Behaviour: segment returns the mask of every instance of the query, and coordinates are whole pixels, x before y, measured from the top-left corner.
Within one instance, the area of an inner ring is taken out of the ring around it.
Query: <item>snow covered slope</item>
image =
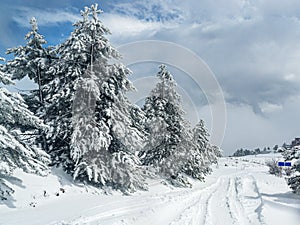
[[[44,225],[48,224],[55,225],[77,225],[86,224],[119,225],[131,224],[138,225],[194,225],[209,224],[213,225],[252,224],[268,224],[273,225],[282,224],[295,225],[300,223],[300,196],[292,194],[284,179],[268,174],[268,169],[265,165],[265,161],[277,155],[268,155],[249,156],[237,158],[222,158],[212,174],[206,178],[206,183],[194,182],[193,188],[175,188],[164,185],[158,181],[149,181],[150,187],[148,192],[137,192],[130,196],[125,196],[116,192],[106,195],[101,191],[91,187],[75,184],[58,169],[53,170],[52,175],[43,178],[34,175],[30,175],[17,171],[15,175],[23,180],[22,186],[15,186],[15,201],[9,206],[0,204],[0,224],[7,225]]]

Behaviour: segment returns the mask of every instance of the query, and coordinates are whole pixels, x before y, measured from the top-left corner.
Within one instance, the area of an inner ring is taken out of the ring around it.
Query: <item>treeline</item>
[[[270,147],[264,147],[262,151],[260,148],[253,149],[255,150],[251,150],[240,148],[242,149],[237,149],[233,154],[232,156],[234,157],[238,157],[250,155],[267,154],[271,152],[271,151]]]
[[[5,199],[13,192],[8,183],[10,176],[15,168],[21,168],[27,172],[45,174],[50,166],[60,166],[77,181],[94,185],[100,188],[107,187],[128,193],[140,189],[147,189],[146,177],[154,174],[174,185],[181,186],[189,186],[188,177],[201,180],[211,171],[210,165],[217,162],[221,150],[209,142],[209,135],[202,120],[194,127],[190,127],[189,122],[185,120],[180,97],[175,90],[176,83],[165,65],[161,65],[157,74],[159,81],[145,100],[144,106],[140,108],[129,101],[126,95],[128,91],[135,90],[128,78],[132,71],[119,62],[110,64],[112,58],[118,61],[120,54],[110,43],[106,36],[110,34],[109,29],[104,26],[97,16],[101,13],[96,4],[81,11],[82,19],[74,23],[74,29],[69,38],[56,46],[43,47],[47,43],[44,36],[39,33],[36,18],[31,19],[31,29],[25,37],[26,45],[8,49],[6,53],[13,56],[11,60],[4,61],[0,68],[0,80],[3,85],[13,84],[13,80],[20,80],[26,77],[30,79],[36,84],[37,88],[27,93],[18,94],[9,92],[4,87],[0,88],[0,198]]]

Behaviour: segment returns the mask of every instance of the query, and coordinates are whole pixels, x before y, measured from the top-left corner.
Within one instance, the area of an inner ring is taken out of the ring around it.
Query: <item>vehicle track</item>
[[[242,174],[226,176],[219,177],[216,183],[202,190],[196,192],[196,199],[186,200],[191,204],[186,204],[181,213],[177,216],[175,220],[171,221],[169,225],[208,225],[227,224],[248,225],[265,224],[261,213],[263,205],[262,199],[257,186],[255,178],[252,175]]]

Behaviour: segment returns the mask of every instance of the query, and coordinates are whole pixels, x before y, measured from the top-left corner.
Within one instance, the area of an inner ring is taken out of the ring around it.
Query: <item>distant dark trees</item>
[[[257,148],[253,150],[245,149],[241,148],[235,151],[232,156],[237,157],[249,155],[250,155],[267,154],[271,152],[270,147],[264,147],[262,151],[260,148]]]

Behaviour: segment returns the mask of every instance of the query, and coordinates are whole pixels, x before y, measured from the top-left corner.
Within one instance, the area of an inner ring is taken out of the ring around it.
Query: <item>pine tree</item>
[[[20,80],[27,77],[35,82],[38,86],[38,90],[32,90],[30,98],[31,99],[30,106],[34,109],[35,113],[39,107],[40,108],[43,102],[43,98],[42,85],[46,82],[47,78],[45,73],[49,65],[51,59],[50,50],[42,47],[47,43],[43,36],[38,32],[37,20],[33,17],[30,21],[31,26],[31,30],[26,34],[25,39],[27,41],[26,45],[8,49],[6,54],[14,54],[14,59],[8,61],[4,68],[5,72],[12,75],[12,79],[16,79]]]
[[[198,174],[199,175],[201,174],[205,175],[211,172],[213,170],[209,167],[213,164],[217,164],[218,162],[218,158],[222,156],[221,151],[219,147],[210,143],[209,140],[209,134],[206,128],[205,127],[204,122],[205,121],[201,120],[200,121],[195,127],[192,132],[193,133],[193,137],[192,142],[193,143],[195,147],[195,152],[194,154],[199,160],[201,156],[201,165],[200,169],[198,168],[199,173]],[[197,163],[193,166],[197,168],[198,164],[199,163]],[[197,176],[197,172],[196,175]]]
[[[279,147],[277,144],[273,147],[273,151],[276,152],[277,152],[277,151]]]
[[[45,129],[45,127],[42,122],[29,111],[24,101],[20,95],[16,93],[12,93],[2,87],[0,89],[0,115],[1,113],[0,122],[0,200],[5,200],[13,193],[13,189],[8,185],[7,181],[10,180],[12,172],[16,168],[20,168],[27,172],[29,172],[43,175],[46,174],[47,166],[49,162],[48,155],[36,146],[30,146],[23,140],[24,136],[22,135],[25,128],[30,129],[38,128]],[[6,85],[13,84],[9,75],[4,72],[3,65],[0,66],[0,82]]]
[[[110,186],[121,190],[125,192],[144,187],[142,172],[139,160],[135,155],[143,142],[143,133],[138,130],[138,121],[134,121],[130,115],[135,107],[126,99],[125,92],[134,89],[127,76],[132,72],[121,64],[109,64],[110,59],[118,59],[120,55],[111,45],[105,36],[110,33],[98,18],[99,11],[96,3],[91,8],[85,7],[84,11],[81,11],[82,19],[74,24],[75,28],[71,35],[65,42],[58,46],[57,51],[59,58],[48,72],[54,74],[55,79],[45,85],[47,116],[46,123],[53,128],[48,134],[49,151],[55,164],[62,164],[66,171],[72,174],[75,179],[92,183],[101,186]]]
[[[214,146],[209,143],[209,134],[204,125],[204,121],[200,120],[198,124],[194,127],[192,131],[191,130],[192,136],[191,143],[192,143],[188,161],[187,162],[184,169],[185,173],[196,179],[203,180],[205,175],[211,172],[210,164],[217,163],[217,159],[220,155],[220,151],[218,147]]]
[[[149,137],[143,151],[139,152],[144,165],[155,167],[164,177],[172,183],[175,184],[185,185],[187,182],[182,175],[182,171],[188,157],[190,146],[190,138],[187,130],[188,124],[183,118],[184,112],[180,105],[181,101],[179,96],[175,89],[176,84],[171,74],[167,70],[165,65],[161,65],[160,70],[157,75],[160,80],[156,87],[151,91],[150,96],[145,99],[145,103],[143,110],[146,116],[146,129],[149,133]]]
[[[6,54],[13,54],[14,58],[6,63],[3,68],[3,71],[8,74],[11,74],[13,80],[20,80],[26,77],[32,80],[37,85],[37,89],[32,90],[28,90],[30,93],[21,94],[30,110],[38,117],[43,120],[45,119],[45,115],[44,94],[42,88],[49,78],[46,72],[53,57],[53,53],[51,53],[51,47],[47,48],[42,47],[47,43],[43,36],[38,32],[37,20],[33,17],[30,21],[31,26],[31,30],[26,34],[25,39],[27,41],[26,45],[8,49]],[[31,131],[31,133],[35,132],[37,134],[32,136],[34,142],[42,144],[43,149],[47,149],[45,140],[45,136],[40,128],[39,130]]]
[[[300,151],[299,146],[295,146],[290,149],[284,151],[282,154],[285,160],[293,161],[292,174],[292,176],[287,179],[288,184],[295,194],[300,194]]]

